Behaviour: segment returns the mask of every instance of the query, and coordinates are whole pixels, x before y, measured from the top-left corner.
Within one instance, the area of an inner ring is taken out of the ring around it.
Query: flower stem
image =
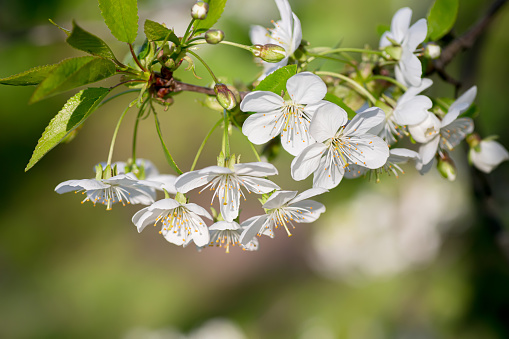
[[[138,126],[139,122],[145,111],[147,101],[145,101],[140,108],[135,122],[133,136],[132,153],[132,157],[133,163],[136,163],[136,146],[137,136]]]
[[[202,63],[203,65],[207,70],[213,79],[215,83],[219,83],[219,82],[217,78],[208,65],[199,55],[190,50],[186,50],[188,51],[186,52],[192,55]]]
[[[223,40],[224,41],[219,42],[219,44],[223,44],[232,46],[250,51],[252,53],[251,48],[252,47],[241,44]],[[205,40],[201,41],[197,41],[193,43],[193,45],[208,44]]]
[[[383,80],[391,83],[401,88],[402,90],[407,91],[408,88],[396,80],[390,77],[379,75],[373,75],[367,80]]]
[[[179,175],[183,174],[183,173],[179,168],[175,162],[168,149],[165,144],[161,131],[159,122],[156,111],[152,104],[153,103],[150,103],[151,107],[154,117],[156,128],[161,144],[165,153],[165,155],[169,164]]]
[[[193,171],[197,163],[198,159],[201,154],[202,151],[208,140],[217,127],[220,125],[223,120],[223,118],[221,118],[212,128],[206,136],[203,141],[199,148],[195,157],[192,165],[190,171]]]
[[[247,140],[258,162],[262,162],[261,161],[260,157],[253,143],[249,141],[248,137],[242,133],[242,129],[239,125],[235,120],[236,119],[232,119],[233,124],[238,128],[241,133]]]
[[[339,78],[350,84],[358,93],[364,95],[370,101],[374,104],[376,103],[376,99],[375,98],[368,90],[352,79],[342,74],[332,72],[324,71],[320,71],[315,73],[318,75],[326,75]]]
[[[129,105],[123,112],[120,117],[115,128],[111,143],[108,157],[107,162],[107,166],[110,166],[111,164],[112,157],[116,139],[121,123],[127,112],[130,109],[131,105]]]
[[[230,155],[230,148],[228,131],[229,127],[229,119],[228,112],[225,108],[223,111],[224,125],[224,130],[222,146],[223,155],[225,156],[225,159],[229,159]]]
[[[189,36],[189,35],[191,32],[192,25],[193,25],[196,19],[193,18],[189,24],[184,35],[182,39],[182,43],[184,43],[188,38],[192,36],[193,35]]]
[[[147,71],[141,64],[139,60],[134,51],[133,46],[133,45],[129,43],[128,46],[129,44],[130,51],[132,56],[134,60],[138,66],[143,72],[147,72]]]
[[[98,106],[99,107],[107,103],[112,100],[125,94],[131,93],[138,92],[141,90],[139,89],[130,89],[132,90],[127,90],[123,92],[117,94],[113,96],[108,98],[101,102]]]
[[[383,56],[383,52],[382,51],[378,51],[366,49],[352,48],[336,48],[331,50],[319,53],[317,54],[320,55],[324,55],[338,53],[344,53],[342,52],[349,53],[361,53],[376,54],[382,56]]]

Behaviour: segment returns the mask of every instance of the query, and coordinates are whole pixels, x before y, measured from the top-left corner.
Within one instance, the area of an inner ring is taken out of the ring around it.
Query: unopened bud
[[[391,57],[391,59],[398,61],[400,60],[402,55],[402,51],[403,51],[401,46],[394,46],[392,45],[385,48],[385,52]]]
[[[208,3],[207,3],[203,1],[197,1],[193,6],[191,10],[191,15],[193,19],[202,20],[206,18],[208,13],[209,7]]]
[[[447,155],[444,155],[440,157],[438,161],[437,168],[439,172],[442,176],[450,181],[454,181],[456,178],[456,172],[457,174],[456,168],[452,159]]]
[[[205,39],[208,44],[217,44],[224,40],[224,32],[220,30],[213,29],[209,29],[205,34]]]
[[[441,53],[441,47],[435,43],[428,43],[426,46],[424,54],[427,58],[434,59],[436,59],[440,57]]]
[[[236,105],[237,104],[234,93],[224,84],[216,84],[214,87],[214,92],[215,90],[217,100],[222,107],[227,110],[229,110],[233,109]]]
[[[254,56],[261,58],[264,61],[271,63],[276,63],[280,61],[286,57],[286,52],[284,48],[278,45],[274,44],[268,44],[264,45],[255,45],[250,48]]]

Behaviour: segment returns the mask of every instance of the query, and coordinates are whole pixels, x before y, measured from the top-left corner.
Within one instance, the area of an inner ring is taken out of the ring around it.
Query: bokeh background
[[[26,104],[34,88],[0,87],[0,151],[2,182],[0,213],[0,338],[17,338],[362,338],[509,338],[509,237],[506,230],[509,218],[509,164],[503,163],[494,173],[484,176],[468,168],[464,148],[453,153],[459,172],[456,182],[447,182],[434,172],[421,178],[409,165],[401,178],[385,177],[379,185],[366,180],[344,181],[335,190],[319,198],[328,210],[315,224],[299,224],[289,239],[281,229],[275,239],[261,238],[259,252],[234,251],[226,255],[223,249],[210,248],[198,253],[193,245],[183,249],[166,242],[153,227],[139,235],[130,219],[140,206],[117,207],[107,213],[103,206],[81,205],[79,196],[54,194],[56,184],[69,179],[93,177],[93,165],[106,159],[113,128],[129,97],[102,106],[88,121],[72,143],[58,146],[26,174],[23,170],[45,126],[67,100],[65,93],[30,106]],[[106,39],[119,57],[126,52],[125,46],[115,41],[102,21],[96,0],[0,1],[0,77],[81,54],[65,44],[65,35],[47,22],[48,17],[68,28],[73,18],[86,29]],[[459,56],[447,69],[468,87],[475,83],[479,86],[477,128],[484,136],[498,134],[501,143],[508,147],[509,101],[507,79],[509,72],[509,6],[505,6],[473,49]],[[377,46],[377,25],[388,24],[396,9],[409,5],[414,11],[413,22],[427,13],[432,1],[321,0],[317,1],[293,0],[291,6],[302,22],[304,38],[316,46]],[[220,116],[202,105],[199,94],[183,93],[168,112],[159,114],[168,146],[181,168],[188,169],[205,134]],[[273,0],[230,0],[219,24],[229,40],[247,44],[250,23],[270,27],[270,20],[280,18]],[[253,81],[259,70],[248,53],[226,46],[204,46],[200,52],[217,74],[246,82]],[[146,18],[165,23],[182,35],[188,22],[191,0],[139,0],[140,26]],[[137,156],[152,160],[162,172],[168,172],[151,117],[141,123]],[[463,32],[485,12],[491,1],[461,0],[455,34]],[[130,154],[134,109],[121,127],[114,160],[126,160]],[[288,178],[291,157],[283,153],[275,163],[281,173],[275,180],[282,188],[300,190],[310,187],[311,181],[297,183]],[[218,132],[207,146],[197,167],[213,165],[221,144]],[[246,161],[255,161],[243,137],[234,133],[232,147]],[[262,213],[254,197],[243,205],[242,219]],[[436,96],[453,96],[453,88],[437,80],[431,92]],[[208,74],[198,66],[201,82],[182,70],[178,75],[190,82],[208,84]],[[211,197],[206,194],[199,201],[207,205]]]

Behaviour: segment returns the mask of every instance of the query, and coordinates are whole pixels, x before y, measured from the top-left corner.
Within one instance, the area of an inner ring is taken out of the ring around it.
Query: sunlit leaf
[[[297,65],[290,65],[281,68],[275,71],[262,80],[255,89],[257,91],[270,91],[280,95],[282,91],[286,91],[286,83],[289,78],[296,74],[297,70]]]
[[[194,29],[198,31],[206,31],[212,27],[218,20],[221,16],[224,10],[227,0],[210,0],[208,1],[209,6],[209,10],[206,19],[202,20],[196,20],[194,25]]]
[[[73,29],[70,35],[66,40],[68,44],[77,49],[88,53],[94,55],[102,57],[109,59],[115,59],[115,57],[109,46],[101,39],[94,35],[84,30],[80,27],[73,20]]]
[[[24,72],[0,79],[0,84],[18,86],[38,85],[41,82],[54,70],[57,65],[47,65],[43,66],[38,66]]]
[[[179,38],[175,34],[172,30],[167,28],[161,24],[150,20],[146,20],[144,26],[144,31],[146,36],[148,40],[153,41],[164,41],[165,39],[174,43],[178,45],[180,42]]]
[[[103,17],[112,34],[120,41],[130,43],[134,43],[138,30],[138,25],[137,0],[99,0],[99,5]]]
[[[459,0],[436,0],[431,8],[427,18],[428,22],[428,37],[431,41],[435,41],[439,39],[449,32],[453,26],[455,22],[457,17],[459,4]]]

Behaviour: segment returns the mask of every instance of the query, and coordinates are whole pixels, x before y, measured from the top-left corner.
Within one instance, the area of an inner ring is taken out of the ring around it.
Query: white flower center
[[[121,186],[111,185],[104,189],[95,190],[87,191],[87,198],[82,201],[82,204],[87,201],[91,201],[93,204],[99,203],[107,205],[107,210],[111,210],[111,206],[117,202],[121,202],[124,206],[131,203],[130,198],[131,193],[125,188]],[[81,193],[85,194],[84,189]],[[75,191],[76,193],[80,191]]]
[[[192,236],[193,232],[198,232],[201,236],[201,231],[199,226],[203,224],[199,219],[195,217],[194,213],[190,212],[186,207],[180,206],[171,210],[167,210],[161,213],[157,218],[154,224],[155,227],[159,221],[162,225],[162,230],[158,233],[166,235],[166,233],[171,232],[182,238],[185,242],[188,236]]]
[[[211,236],[211,241],[209,245],[210,246],[226,247],[226,253],[230,253],[229,252],[230,243],[233,246],[238,245],[240,236],[239,230],[221,230],[213,232]]]

